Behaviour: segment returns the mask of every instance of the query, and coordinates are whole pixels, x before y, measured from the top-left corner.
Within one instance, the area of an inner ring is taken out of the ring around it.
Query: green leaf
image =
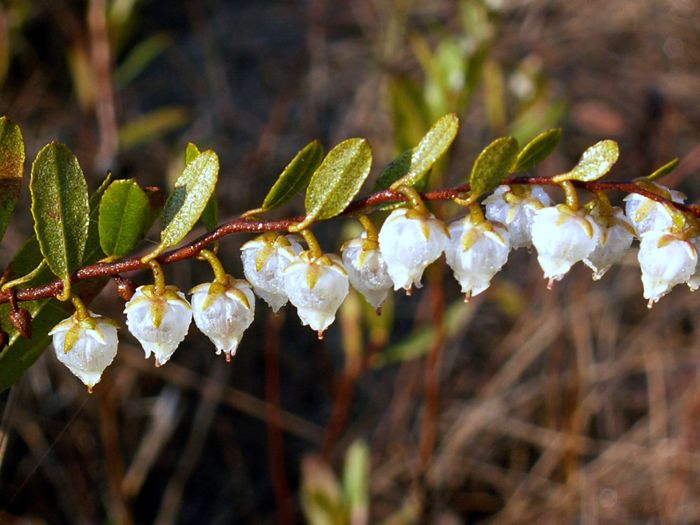
[[[98,188],[89,199],[90,213],[90,222],[87,240],[82,262],[82,265],[92,264],[106,256],[101,248],[99,238],[99,207],[103,195],[113,180],[110,172]]]
[[[5,305],[0,310],[3,326],[11,335],[10,342],[0,353],[0,392],[13,385],[36,360],[50,343],[52,338],[47,334],[56,324],[70,315],[67,309],[67,305],[55,299],[24,303],[22,307],[26,308],[32,316],[32,335],[31,339],[25,339],[17,333],[10,331],[13,329],[7,320],[10,311],[9,306]]]
[[[187,164],[191,163],[201,152],[198,147],[194,144],[189,141],[186,147],[185,162]]]
[[[212,150],[207,150],[196,156],[186,167],[175,183],[174,190],[166,202],[163,214],[165,226],[161,233],[161,246],[165,248],[178,244],[192,229],[201,215],[210,197],[214,191],[218,177],[219,163],[217,155]]]
[[[182,107],[161,107],[141,116],[130,122],[123,125],[119,131],[119,144],[121,149],[127,149],[154,140],[163,135],[175,129],[183,126],[190,121],[190,116],[186,108]]]
[[[511,173],[527,171],[542,161],[554,151],[560,141],[562,132],[561,128],[554,128],[542,132],[533,139],[518,153],[516,161],[511,169]]]
[[[33,163],[30,183],[30,189],[32,200],[31,212],[34,219],[34,227],[41,250],[52,272],[63,280],[80,267],[88,235],[89,219],[89,204],[87,184],[77,159],[65,145],[53,143],[44,147],[39,153]]]
[[[402,340],[389,346],[372,360],[371,367],[378,368],[394,363],[408,361],[424,356],[429,350],[435,336],[435,326],[431,325],[415,329]],[[458,300],[449,305],[445,313],[445,333],[448,338],[453,336],[463,330],[472,320],[476,312],[473,302],[468,304]]]
[[[149,214],[149,200],[147,195],[133,178],[128,180],[120,180],[113,182],[102,197],[99,209],[99,231],[100,245],[105,255],[113,257],[123,257],[129,254],[144,235]]]
[[[0,122],[0,240],[3,237],[19,197],[22,182],[25,157],[25,152],[23,140],[20,128],[5,117],[1,117]]]
[[[447,150],[454,140],[459,129],[459,118],[453,113],[448,113],[439,119],[430,129],[415,148],[405,151],[381,173],[375,185],[375,191],[385,189],[396,183],[412,186],[419,182],[429,171],[435,163]],[[407,166],[407,157],[411,159]],[[411,152],[409,157],[407,151]]]
[[[207,231],[210,232],[216,229],[218,225],[218,200],[217,202],[216,192],[213,192],[208,201],[204,209],[200,218],[200,221]]]
[[[655,181],[660,179],[664,177],[673,171],[678,165],[680,161],[677,157],[666,164],[660,167],[651,174],[645,178],[649,181]]]
[[[373,191],[380,191],[388,188],[395,181],[400,179],[408,174],[410,170],[415,149],[416,148],[409,148],[401,153],[384,168],[380,174],[375,184]]]
[[[213,192],[209,199],[201,216],[200,217],[200,221],[207,231],[213,231],[218,225],[218,202],[216,196],[216,192]],[[186,164],[188,164],[194,160],[200,153],[199,148],[191,142],[187,144],[186,151]]]
[[[585,182],[597,180],[607,174],[619,157],[619,151],[618,144],[612,140],[603,140],[593,145],[584,152],[576,166],[566,175],[565,179],[583,181]]]
[[[343,475],[343,490],[346,503],[350,511],[350,523],[366,523],[369,506],[370,458],[369,448],[364,440],[356,440],[349,448],[346,454]]]
[[[288,201],[307,186],[311,177],[322,161],[324,152],[321,144],[317,141],[313,141],[303,148],[292,160],[285,168],[282,173],[269,191],[262,204],[262,210],[269,210],[280,206]]]
[[[495,189],[509,174],[517,156],[518,150],[518,144],[515,138],[511,137],[502,137],[495,140],[482,151],[477,158],[473,166],[469,180],[472,194],[477,196],[489,193]]]
[[[369,174],[372,162],[372,152],[367,140],[353,137],[342,142],[331,150],[311,177],[305,198],[305,204],[307,215],[305,223],[309,223],[317,219],[329,219],[341,213],[356,195]]]

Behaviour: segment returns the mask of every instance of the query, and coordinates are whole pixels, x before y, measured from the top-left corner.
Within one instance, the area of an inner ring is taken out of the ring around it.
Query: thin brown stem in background
[[[292,498],[285,471],[284,452],[284,437],[282,432],[280,382],[279,352],[280,348],[280,332],[284,318],[283,312],[275,314],[270,309],[268,313],[265,347],[265,391],[267,406],[268,460],[275,497],[278,522],[284,525],[294,524],[294,514],[292,504]]]

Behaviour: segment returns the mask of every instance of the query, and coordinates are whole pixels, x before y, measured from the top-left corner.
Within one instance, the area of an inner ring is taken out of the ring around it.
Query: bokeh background
[[[449,272],[436,264],[410,299],[397,294],[379,318],[355,294],[349,298],[323,342],[302,326],[290,306],[280,317],[270,316],[262,302],[232,364],[227,365],[195,329],[166,366],[156,369],[125,329],[117,358],[92,396],[47,352],[2,399],[0,522],[68,524],[421,523],[700,523],[700,345],[697,338],[698,297],[680,286],[651,310],[645,307],[635,252],[597,283],[580,267],[548,292],[533,254],[517,251],[487,292],[465,305]],[[168,188],[183,166],[187,141],[218,152],[222,165],[218,193],[222,221],[256,206],[294,153],[315,137],[328,148],[349,136],[367,136],[374,150],[375,172],[417,141],[437,117],[454,110],[463,122],[457,142],[431,178],[433,188],[463,183],[478,151],[500,134],[513,134],[523,143],[547,127],[563,127],[563,144],[536,172],[547,176],[568,169],[586,147],[605,137],[619,141],[623,155],[610,177],[624,180],[648,174],[677,155],[683,160],[667,181],[697,201],[700,194],[700,6],[692,0],[309,0],[305,1],[7,0],[0,4],[0,110],[22,126],[30,161],[47,141],[62,140],[77,154],[93,190],[109,170],[119,177]],[[5,265],[32,231],[26,191],[0,254]],[[194,261],[168,267],[169,280],[184,289],[210,278],[206,264]],[[339,219],[315,228],[324,247],[333,252],[358,226]],[[93,303],[94,310],[120,319],[123,304],[110,284]],[[229,271],[239,276],[241,235],[221,242],[222,259]],[[434,208],[446,220],[460,213],[450,204]],[[278,214],[295,214],[303,210],[299,198]],[[130,276],[142,284],[150,278],[143,273]]]

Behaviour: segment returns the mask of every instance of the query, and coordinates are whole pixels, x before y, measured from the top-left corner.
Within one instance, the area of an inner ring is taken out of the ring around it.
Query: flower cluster
[[[511,250],[534,247],[548,287],[565,276],[579,260],[592,269],[594,279],[598,280],[628,252],[635,238],[639,240],[638,260],[641,268],[644,293],[650,307],[677,284],[686,282],[692,291],[700,287],[700,271],[697,252],[700,242],[698,223],[672,206],[635,193],[627,196],[625,210],[611,205],[605,194],[598,193],[582,208],[568,187],[566,204],[554,204],[542,187],[533,185],[501,185],[480,204],[468,201],[468,214],[446,225],[428,211],[418,197],[411,205],[392,210],[377,233],[369,217],[359,216],[365,232],[341,245],[341,256],[323,252],[309,229],[301,229],[301,236],[268,232],[242,245],[241,254],[245,281],[228,276],[214,254],[204,249],[199,256],[211,263],[216,279],[192,288],[190,303],[176,287],[165,285],[159,265],[152,261],[155,284],[138,287],[125,306],[126,326],[143,347],[146,357],[154,354],[157,367],[167,362],[188,332],[191,321],[211,340],[217,352],[230,360],[254,317],[256,294],[276,312],[289,301],[295,307],[301,322],[323,336],[352,285],[378,312],[392,290],[404,289],[409,296],[413,287],[420,288],[424,271],[443,254],[467,300],[485,291],[496,273],[505,265]],[[117,354],[116,325],[86,310],[78,300],[76,314],[58,324],[52,332],[57,357],[91,389]],[[649,181],[644,188],[676,203],[683,203],[683,195]]]

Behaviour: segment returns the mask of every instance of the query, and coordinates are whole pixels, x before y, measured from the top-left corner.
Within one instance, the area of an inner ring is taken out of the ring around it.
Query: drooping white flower
[[[700,286],[700,263],[697,264],[694,272],[686,282],[686,283],[691,291],[696,291]],[[700,236],[696,236],[688,239],[694,246],[700,258]]]
[[[430,213],[404,208],[400,208],[393,211],[387,218],[382,226],[379,235],[380,252],[386,264],[388,272],[394,284],[395,291],[402,288],[410,292],[412,286],[421,287],[421,280],[423,273],[427,266],[439,258],[446,248],[449,241],[449,234],[444,224]]]
[[[361,238],[352,239],[343,244],[341,249],[343,264],[348,273],[350,282],[354,288],[360,292],[375,309],[379,309],[385,300],[393,285],[391,278],[388,274],[386,264],[382,256],[377,242],[366,239],[364,233]]]
[[[125,305],[126,322],[129,330],[140,343],[144,350],[146,359],[150,357],[152,352],[155,356],[156,367],[166,363],[170,358],[187,333],[192,319],[192,310],[183,293],[174,286],[166,286],[163,295],[156,294],[154,285],[138,286],[133,297]]]
[[[77,313],[57,324],[48,334],[53,336],[52,341],[56,356],[65,366],[87,386],[89,391],[100,381],[102,373],[113,361],[117,353],[118,343],[116,322],[88,311],[89,318],[79,319]]]
[[[600,227],[600,234],[594,250],[584,259],[584,263],[593,270],[592,280],[599,280],[610,268],[614,264],[620,261],[630,247],[634,238],[634,231],[620,207],[613,207],[613,217],[611,222],[594,212],[591,216]]]
[[[314,259],[309,251],[304,251],[286,269],[283,274],[284,284],[284,289],[290,301],[297,309],[298,314],[303,324],[309,326],[319,334],[322,339],[323,333],[334,320],[336,312],[349,292],[348,275],[339,258],[333,254],[327,254]]]
[[[215,344],[217,356],[223,352],[228,362],[235,353],[244,332],[253,322],[255,310],[255,297],[248,282],[227,276],[229,281],[224,284],[217,282],[199,284],[191,290],[191,301],[195,325]]]
[[[642,274],[642,280],[644,291],[644,298],[648,300],[649,308],[676,285],[688,281],[695,272],[698,259],[697,251],[693,243],[683,239],[673,233],[660,231],[648,231],[641,236],[638,258]]]
[[[456,280],[460,283],[462,293],[466,294],[466,299],[479,294],[488,288],[493,277],[503,266],[507,262],[510,246],[508,231],[500,224],[485,220],[481,221],[467,217],[452,222],[449,226],[450,240],[446,253],[447,264],[452,268]]]
[[[665,231],[669,229],[673,226],[673,218],[667,207],[661,203],[636,193],[628,194],[624,199],[625,203],[625,212],[628,219],[634,228],[638,237],[649,231]],[[683,203],[685,199],[684,194],[656,183],[650,182],[652,189],[673,202],[679,203]]]
[[[541,186],[535,186],[515,185],[511,187],[507,185],[502,185],[497,187],[493,194],[482,201],[485,206],[485,214],[488,219],[505,225],[508,230],[512,249],[529,248],[532,244],[531,235],[532,221],[537,210],[550,206],[551,200],[549,196]]]
[[[574,211],[565,204],[552,207],[544,208],[536,212],[532,225],[532,242],[538,253],[538,261],[544,272],[544,277],[549,280],[549,285],[563,278],[573,265],[589,256],[596,247],[600,234],[600,227],[582,210]]]
[[[297,237],[292,235],[283,236],[276,233],[268,232],[244,244],[241,249],[241,255],[245,277],[251,284],[256,294],[260,297],[276,312],[287,303],[288,298],[285,292],[282,274],[289,264],[297,258],[302,249]]]

